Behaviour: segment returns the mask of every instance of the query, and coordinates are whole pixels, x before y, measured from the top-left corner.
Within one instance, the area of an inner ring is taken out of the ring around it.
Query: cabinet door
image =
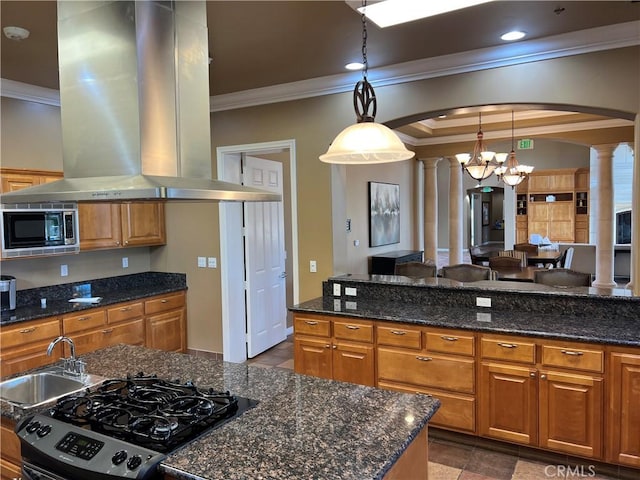
[[[121,218],[122,240],[123,246],[164,245],[166,242],[164,212],[164,204],[160,202],[133,202],[121,204]]]
[[[296,337],[294,340],[294,368],[296,373],[332,379],[332,350],[329,338],[323,339],[317,339],[304,337],[302,338]]]
[[[528,209],[528,232],[532,233],[536,233],[544,237],[549,235],[549,212],[547,203],[529,202]]]
[[[7,193],[23,189],[29,187],[34,186],[39,184],[38,177],[29,175],[10,174],[8,175],[3,175],[1,181],[2,193]]]
[[[611,353],[609,386],[610,394],[610,401],[608,414],[608,460],[640,469],[640,354],[615,353]]]
[[[119,324],[98,329],[70,335],[70,338],[74,341],[76,354],[79,355],[91,352],[101,348],[121,343],[132,345],[144,345],[145,340],[144,329],[144,320],[142,318]],[[67,347],[65,344],[65,349],[68,355]]]
[[[555,242],[561,241],[572,242],[574,241],[574,209],[573,202],[551,202],[549,205],[549,238]]]
[[[530,175],[528,179],[528,184],[529,192],[548,192],[550,187],[550,175]]]
[[[480,435],[527,445],[537,445],[537,411],[538,407],[537,396],[537,381],[535,369],[522,366],[490,363],[482,363],[480,369],[480,382],[478,400],[479,411],[478,418]]]
[[[121,241],[120,205],[111,203],[80,203],[78,207],[80,238],[80,246],[81,250],[89,250],[120,247]]]
[[[332,371],[334,380],[335,380],[370,386],[375,386],[374,349],[372,345],[339,342],[333,345]]]
[[[0,357],[0,375],[5,376],[23,372],[30,369],[47,365],[57,362],[63,355],[63,349],[61,344],[56,345],[51,356],[47,356],[47,351],[50,341],[27,344],[19,348],[7,349],[2,348],[2,354]]]
[[[147,316],[146,333],[146,347],[168,351],[183,352],[186,350],[185,320],[184,309],[180,309],[148,317]]]
[[[595,376],[587,376],[549,371],[540,371],[539,397],[540,434],[539,446],[570,454],[599,459],[602,455],[603,413],[603,399],[602,378]]]
[[[572,173],[560,174],[554,174],[549,177],[549,188],[551,192],[571,192],[574,190],[575,180],[575,175],[572,171]]]

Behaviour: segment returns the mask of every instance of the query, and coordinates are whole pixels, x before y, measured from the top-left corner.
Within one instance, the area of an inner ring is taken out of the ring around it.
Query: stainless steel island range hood
[[[186,200],[281,201],[279,194],[211,179],[211,156],[209,107],[208,36],[206,21],[206,2],[200,1],[58,1],[58,40],[64,179],[0,196],[1,203],[33,203],[59,201],[149,200],[154,199]]]

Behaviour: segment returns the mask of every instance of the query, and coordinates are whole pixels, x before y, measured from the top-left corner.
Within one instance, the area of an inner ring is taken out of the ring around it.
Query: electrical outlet
[[[355,247],[358,247],[360,245],[360,241],[356,239],[353,243]]]
[[[491,313],[483,313],[477,312],[477,321],[482,322],[491,322]]]
[[[65,264],[64,264],[60,266],[60,275],[63,277],[68,276],[68,266]]]
[[[491,307],[491,298],[480,297],[476,297],[476,306],[481,307]]]
[[[334,311],[341,311],[341,300],[339,299],[334,299]]]
[[[345,308],[351,310],[357,310],[357,302],[353,301],[346,301],[345,304]]]
[[[122,257],[122,268],[128,268],[128,257]]]
[[[215,257],[208,257],[207,260],[207,264],[208,268],[217,268],[217,258]]]
[[[345,295],[350,296],[356,296],[357,294],[357,289],[353,287],[345,287]]]
[[[310,260],[310,272],[312,273],[316,273],[317,271],[317,262],[314,260]]]
[[[341,296],[341,284],[335,283],[333,285],[333,295],[338,297]]]
[[[206,268],[206,257],[197,257],[197,266],[200,268]]]

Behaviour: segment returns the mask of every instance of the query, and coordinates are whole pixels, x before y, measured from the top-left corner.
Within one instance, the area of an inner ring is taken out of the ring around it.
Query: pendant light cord
[[[368,71],[367,48],[367,28],[366,15],[365,15],[367,4],[367,0],[362,0],[362,12],[361,16],[362,28],[362,45],[363,73],[363,77],[366,81]]]
[[[514,112],[512,109],[512,152],[514,152],[515,151],[514,146]]]

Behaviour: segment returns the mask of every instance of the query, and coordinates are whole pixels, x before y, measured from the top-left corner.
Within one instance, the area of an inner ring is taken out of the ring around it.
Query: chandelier
[[[496,153],[487,149],[483,140],[482,123],[481,111],[479,114],[479,128],[474,149],[472,154],[466,153],[455,154],[455,156],[461,165],[463,170],[467,172],[472,178],[480,182],[493,174],[495,170],[505,162],[507,157],[506,153]]]
[[[514,113],[512,109],[512,148],[506,163],[495,169],[496,174],[501,181],[513,188],[520,183],[533,171],[534,166],[520,165],[517,160],[514,148]]]
[[[394,162],[406,160],[411,158],[416,154],[408,150],[398,136],[390,129],[384,125],[375,122],[374,118],[377,110],[377,102],[373,88],[366,78],[368,69],[366,43],[367,38],[366,19],[364,12],[366,8],[366,0],[363,0],[362,19],[362,39],[363,77],[355,86],[353,93],[353,100],[357,123],[346,128],[338,134],[325,154],[318,156],[322,162],[340,164],[370,164]]]

